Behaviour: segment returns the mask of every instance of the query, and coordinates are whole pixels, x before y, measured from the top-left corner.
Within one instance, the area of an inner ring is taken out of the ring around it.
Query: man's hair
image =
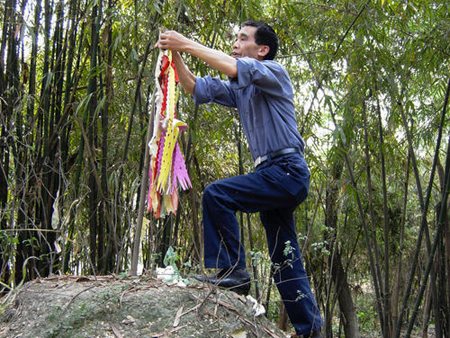
[[[243,26],[250,26],[258,28],[255,33],[255,43],[258,45],[267,45],[269,48],[269,52],[265,55],[264,60],[273,60],[278,50],[279,45],[279,41],[278,36],[275,32],[270,26],[265,23],[253,20],[246,20],[243,24]]]

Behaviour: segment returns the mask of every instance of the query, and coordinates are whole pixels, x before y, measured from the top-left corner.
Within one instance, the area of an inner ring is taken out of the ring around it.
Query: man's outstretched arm
[[[160,37],[155,47],[180,52],[186,52],[196,57],[205,62],[213,68],[226,75],[233,78],[237,76],[237,66],[236,59],[231,56],[224,53],[224,52],[212,49],[185,37],[181,34],[175,31],[166,31],[160,35]],[[174,62],[178,62],[179,54]],[[186,91],[188,91],[186,87],[182,84]],[[180,64],[176,64],[177,68]],[[195,79],[194,81],[194,87],[195,85]]]

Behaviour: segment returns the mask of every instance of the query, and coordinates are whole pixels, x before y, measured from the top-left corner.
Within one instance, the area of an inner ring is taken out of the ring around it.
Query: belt
[[[275,152],[256,158],[254,162],[255,166],[256,167],[268,160],[270,156],[271,159],[279,157],[283,155],[300,152],[298,148],[285,148]]]

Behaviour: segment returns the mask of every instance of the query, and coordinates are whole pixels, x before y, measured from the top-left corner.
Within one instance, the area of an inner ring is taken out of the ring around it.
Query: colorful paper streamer
[[[160,218],[171,213],[176,214],[179,200],[178,192],[180,189],[186,190],[192,187],[183,156],[178,143],[178,136],[180,131],[188,128],[187,124],[177,119],[176,108],[178,93],[178,76],[172,54],[171,50],[161,50],[158,59],[158,66],[155,73],[155,78],[157,87],[154,115],[153,136],[149,143],[151,160],[150,161],[149,185],[148,198],[148,212],[153,211],[155,218]]]

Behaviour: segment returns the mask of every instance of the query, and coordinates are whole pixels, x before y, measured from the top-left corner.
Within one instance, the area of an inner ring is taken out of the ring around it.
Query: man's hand
[[[181,34],[175,31],[165,31],[167,32],[161,33],[158,41],[155,46],[155,48],[168,49],[174,51],[185,51],[187,47],[192,41],[185,37]]]
[[[172,54],[177,70],[180,83],[186,92],[190,94],[194,93],[196,78],[194,74],[190,71],[184,62],[178,51],[184,51],[185,47],[190,40],[186,38],[181,34],[175,31],[166,31],[161,33],[159,39],[154,47],[157,48],[171,50]]]

